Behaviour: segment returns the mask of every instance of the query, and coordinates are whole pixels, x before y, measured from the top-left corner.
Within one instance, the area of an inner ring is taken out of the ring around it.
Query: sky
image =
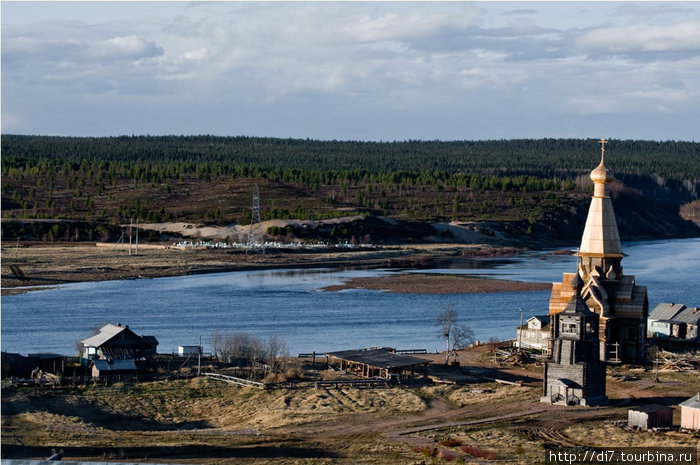
[[[700,2],[119,2],[4,1],[1,5],[1,133],[82,136],[190,134],[379,141],[410,140],[471,140],[561,137],[700,141]]]

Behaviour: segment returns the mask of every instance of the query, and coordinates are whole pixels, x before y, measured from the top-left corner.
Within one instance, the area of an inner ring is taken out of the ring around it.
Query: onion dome
[[[590,176],[591,180],[595,183],[610,183],[614,178],[612,172],[605,167],[604,162],[604,157],[602,157],[599,165],[595,169],[591,171]]]

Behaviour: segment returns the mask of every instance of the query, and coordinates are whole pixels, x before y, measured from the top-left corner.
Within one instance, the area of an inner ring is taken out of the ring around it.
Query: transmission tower
[[[260,210],[260,199],[258,185],[254,184],[252,208],[251,221],[249,229],[246,253],[254,247],[261,247],[263,255],[265,251],[264,240],[264,234],[262,230]]]

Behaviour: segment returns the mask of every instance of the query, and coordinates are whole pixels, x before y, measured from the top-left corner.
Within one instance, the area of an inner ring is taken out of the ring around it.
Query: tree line
[[[256,177],[256,170],[278,170],[292,176],[299,176],[301,172],[347,172],[362,177],[365,171],[375,173],[447,173],[478,173],[509,176],[532,175],[545,178],[568,177],[589,171],[599,158],[599,143],[593,139],[531,139],[464,141],[410,141],[390,142],[332,141],[248,137],[180,136],[62,137],[45,136],[2,135],[3,165],[16,168],[23,164],[25,169],[53,160],[70,163],[73,171],[84,161],[93,161],[102,172],[115,162],[122,171],[133,165],[133,170],[147,169],[152,175],[166,177],[199,170],[199,175],[232,174],[244,177]],[[666,178],[700,180],[700,143],[679,141],[611,140],[608,146],[608,163],[615,171],[636,174],[653,174]]]

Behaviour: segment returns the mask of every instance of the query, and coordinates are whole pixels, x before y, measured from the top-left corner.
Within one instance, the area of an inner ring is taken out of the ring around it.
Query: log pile
[[[660,351],[658,354],[658,372],[687,372],[700,370],[700,354],[680,354],[664,351]]]

